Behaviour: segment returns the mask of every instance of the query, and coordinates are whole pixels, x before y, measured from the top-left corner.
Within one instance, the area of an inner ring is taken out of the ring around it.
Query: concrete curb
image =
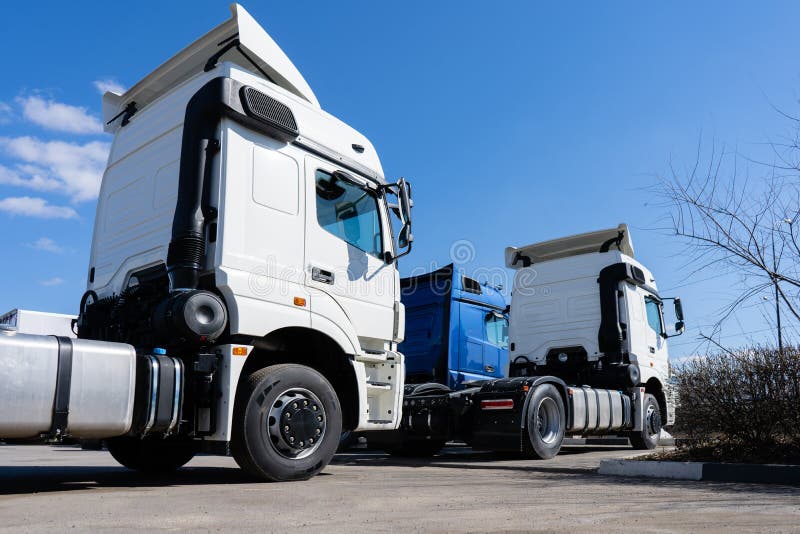
[[[800,465],[758,464],[730,464],[710,462],[645,461],[623,460],[602,460],[597,473],[602,475],[689,480],[694,480],[773,484],[800,485]]]

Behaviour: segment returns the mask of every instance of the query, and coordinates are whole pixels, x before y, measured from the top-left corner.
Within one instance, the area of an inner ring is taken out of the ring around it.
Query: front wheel
[[[630,433],[629,438],[634,449],[643,450],[650,450],[654,449],[658,446],[662,425],[661,413],[658,402],[654,396],[650,394],[645,394],[644,401],[644,413],[643,430]]]
[[[550,384],[544,384],[535,388],[529,401],[526,424],[526,430],[523,430],[523,440],[525,452],[532,456],[542,459],[550,459],[557,455],[562,445],[565,431],[565,410],[563,400],[556,387]]]
[[[127,468],[141,472],[154,474],[174,472],[190,461],[195,455],[197,451],[197,444],[187,440],[156,437],[137,438],[125,436],[107,440],[108,451],[114,459]]]
[[[305,366],[293,364],[280,364],[264,368],[253,373],[240,385],[234,415],[231,445],[232,455],[241,468],[257,479],[271,481],[308,480],[326,467],[335,454],[341,433],[342,417],[339,401],[330,383],[318,372]]]

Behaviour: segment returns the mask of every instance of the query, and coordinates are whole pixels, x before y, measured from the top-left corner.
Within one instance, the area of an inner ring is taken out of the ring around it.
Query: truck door
[[[384,251],[392,249],[391,236],[387,228],[385,204],[379,198],[379,193],[366,187],[366,180],[348,173],[339,176],[335,173],[344,171],[331,164],[312,157],[306,157],[307,196],[306,247],[305,285],[311,289],[312,328],[315,320],[328,320],[339,324],[342,310],[353,326],[363,346],[366,337],[379,341],[392,339],[394,324],[394,303],[399,279],[393,264],[388,264],[382,259]]]
[[[503,376],[502,357],[504,349],[503,342],[507,347],[507,322],[501,313],[499,320],[494,313],[484,307],[461,301],[459,305],[459,341],[458,345],[459,353],[458,361],[459,365],[459,382]]]
[[[644,355],[647,359],[647,367],[653,367],[655,363],[660,361],[666,357],[666,346],[665,331],[662,310],[662,301],[653,295],[645,293],[644,298],[644,303],[647,326],[645,339],[648,352]],[[640,367],[644,363],[640,361]]]
[[[489,374],[495,377],[502,377],[508,362],[508,318],[501,313],[493,310],[487,313],[484,321],[486,336],[486,344],[484,348],[484,370],[488,373],[487,368],[491,367],[495,370]]]

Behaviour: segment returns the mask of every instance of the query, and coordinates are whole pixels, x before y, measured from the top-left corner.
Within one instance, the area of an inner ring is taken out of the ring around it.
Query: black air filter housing
[[[241,90],[241,100],[247,115],[271,126],[285,135],[283,140],[289,140],[298,137],[299,133],[295,118],[290,108],[277,100],[251,87],[243,87]]]
[[[201,345],[210,344],[222,334],[227,324],[227,310],[222,300],[216,295],[208,291],[200,290],[175,292],[156,307],[153,313],[152,322],[157,338],[168,343],[172,342],[189,343]]]

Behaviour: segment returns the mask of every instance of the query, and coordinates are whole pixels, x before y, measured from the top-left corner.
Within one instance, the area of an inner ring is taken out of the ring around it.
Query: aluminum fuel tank
[[[54,413],[57,408],[56,389],[61,390],[60,398],[68,410],[64,434],[77,438],[105,438],[125,434],[131,427],[135,389],[136,355],[134,348],[126,344],[76,339],[57,338],[53,336],[23,334],[7,328],[0,330],[0,438],[13,439],[37,438],[51,433],[54,429]],[[71,358],[65,357],[65,352],[71,350]],[[59,351],[63,364],[59,370]],[[64,387],[68,387],[68,396],[64,397]]]

